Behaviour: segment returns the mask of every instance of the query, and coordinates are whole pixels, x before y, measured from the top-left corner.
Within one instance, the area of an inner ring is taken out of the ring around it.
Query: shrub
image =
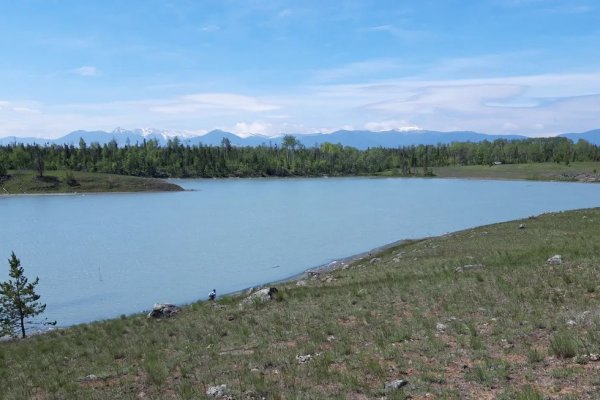
[[[570,358],[574,357],[577,353],[578,344],[571,334],[567,332],[559,332],[552,337],[550,346],[553,354],[559,358]]]

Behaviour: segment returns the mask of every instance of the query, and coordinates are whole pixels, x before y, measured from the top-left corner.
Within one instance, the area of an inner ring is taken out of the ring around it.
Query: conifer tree
[[[39,281],[38,277],[32,282],[28,282],[28,278],[24,276],[24,269],[20,265],[20,261],[13,252],[9,261],[10,268],[9,273],[10,279],[4,282],[0,282],[0,336],[9,335],[15,337],[20,334],[24,339],[26,335],[25,325],[28,319],[36,316],[44,312],[46,305],[39,302],[40,296],[35,293],[35,287]],[[50,322],[45,321],[41,323],[53,325],[57,322]]]

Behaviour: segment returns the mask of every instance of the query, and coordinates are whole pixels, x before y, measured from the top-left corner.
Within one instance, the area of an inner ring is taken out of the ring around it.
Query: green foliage
[[[500,399],[529,400],[542,400],[545,398],[542,393],[541,393],[530,385],[526,385],[518,390],[511,390],[507,392],[504,396],[500,396]]]
[[[571,333],[565,331],[556,333],[552,338],[550,345],[553,354],[560,358],[570,358],[576,356],[578,348],[578,343]]]
[[[34,159],[34,167],[38,174],[38,177],[43,177],[45,169],[45,165],[44,156],[41,150],[40,150],[36,148],[36,152]]]
[[[76,179],[74,173],[71,171],[67,171],[65,174],[65,178],[67,185],[71,186],[72,187],[76,186],[80,186],[80,184]]]
[[[409,146],[398,148],[370,148],[363,151],[339,144],[325,143],[319,146],[305,147],[293,135],[285,135],[280,145],[263,145],[255,147],[233,147],[228,139],[224,139],[220,146],[185,146],[177,138],[170,140],[166,146],[161,147],[157,141],[152,140],[139,144],[120,147],[113,141],[102,146],[96,142],[88,146],[83,140],[77,145],[55,145],[45,146],[16,144],[0,147],[0,163],[4,163],[6,169],[35,169],[41,177],[45,172],[57,169],[150,177],[228,177],[309,176],[370,175],[393,171],[395,175],[412,176],[435,176],[437,168],[452,166],[493,165],[496,161],[505,164],[540,163],[559,163],[563,165],[578,161],[600,161],[600,147],[581,141],[575,144],[564,138],[534,138],[514,141],[498,140],[491,142]]]
[[[44,312],[46,305],[39,302],[40,296],[35,293],[35,286],[40,282],[38,277],[32,282],[28,282],[28,278],[24,277],[24,269],[20,265],[20,261],[13,252],[9,261],[10,268],[9,272],[10,280],[0,283],[0,336],[9,335],[14,337],[20,334],[24,339],[26,336],[25,324],[27,319],[34,317]]]
[[[540,362],[544,360],[544,355],[538,350],[534,348],[531,348],[527,353],[527,357],[529,362],[532,363],[536,363]]]
[[[7,173],[7,169],[2,161],[0,161],[0,177],[5,176]]]

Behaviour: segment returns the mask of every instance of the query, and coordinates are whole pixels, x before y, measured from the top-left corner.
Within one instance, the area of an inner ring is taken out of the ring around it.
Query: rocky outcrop
[[[274,287],[269,288],[264,288],[257,291],[251,294],[242,301],[242,304],[246,304],[263,303],[272,300],[277,293],[278,293],[278,289]]]
[[[564,180],[574,181],[581,182],[600,182],[600,175],[595,173],[577,172],[566,172],[558,175],[559,179]]]
[[[177,306],[173,304],[167,304],[169,303],[161,304],[154,304],[153,310],[147,315],[147,318],[156,318],[171,317],[177,315],[181,309]]]

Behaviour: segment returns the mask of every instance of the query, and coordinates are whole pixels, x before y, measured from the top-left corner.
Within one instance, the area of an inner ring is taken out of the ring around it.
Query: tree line
[[[87,144],[82,138],[77,145],[33,145],[13,144],[0,147],[0,176],[5,175],[9,169],[33,169],[38,171],[63,169],[77,171],[98,172],[148,177],[267,177],[377,174],[384,171],[394,170],[403,175],[421,174],[428,175],[436,167],[455,165],[491,165],[497,162],[508,164],[546,162],[569,163],[575,161],[600,161],[600,147],[583,140],[574,143],[567,138],[532,138],[520,140],[498,140],[475,143],[469,142],[459,142],[448,144],[409,146],[396,148],[385,148],[379,147],[362,150],[339,144],[327,143],[312,147],[304,147],[293,135],[286,135],[281,145],[264,145],[256,147],[235,147],[225,138],[219,146],[196,145],[192,146],[182,144],[178,138],[173,138],[164,146],[160,146],[156,140],[149,140],[139,144],[119,147],[115,140],[103,145],[96,143]]]

